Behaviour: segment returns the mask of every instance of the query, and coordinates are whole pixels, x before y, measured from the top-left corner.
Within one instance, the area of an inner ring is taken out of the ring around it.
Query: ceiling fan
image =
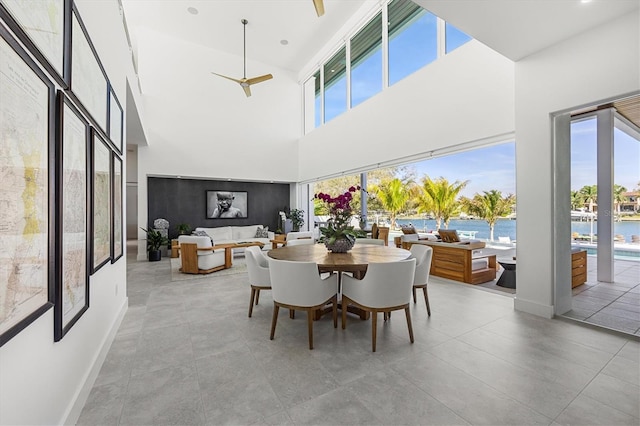
[[[319,17],[323,15],[324,15],[324,7],[323,0],[313,0],[314,6],[316,10],[317,16]]]
[[[245,18],[240,21],[243,25],[244,45],[244,71],[242,79],[237,79],[216,73],[212,72],[212,74],[222,77],[235,82],[239,83],[243,89],[247,97],[251,96],[250,86],[273,78],[271,74],[264,75],[247,79],[246,76],[246,26],[248,22]]]

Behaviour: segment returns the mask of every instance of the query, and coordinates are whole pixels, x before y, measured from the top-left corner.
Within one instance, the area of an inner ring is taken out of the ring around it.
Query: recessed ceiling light
[[[590,2],[593,0],[581,0],[581,3],[585,4]]]
[[[331,69],[330,72],[333,73],[335,72],[335,69]]]
[[[199,13],[198,9],[197,9],[194,7],[188,7],[187,10],[190,14],[197,15]]]
[[[283,39],[280,41],[281,46],[282,45],[288,45],[289,42],[287,41],[289,40]]]

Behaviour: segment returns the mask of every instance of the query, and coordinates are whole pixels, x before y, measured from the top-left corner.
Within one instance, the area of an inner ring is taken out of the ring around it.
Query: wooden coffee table
[[[217,244],[212,248],[216,249],[223,248],[225,249],[225,265],[224,269],[228,269],[232,266],[233,250],[235,248],[242,248],[254,246],[259,246],[261,249],[264,245],[264,243],[255,241],[245,241],[247,242],[242,242],[223,244]]]

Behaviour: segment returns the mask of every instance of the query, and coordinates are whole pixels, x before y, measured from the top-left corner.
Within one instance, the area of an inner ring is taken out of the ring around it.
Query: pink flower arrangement
[[[328,208],[330,217],[327,226],[320,229],[324,241],[332,244],[339,239],[347,239],[354,242],[359,233],[353,226],[350,226],[351,220],[354,214],[352,204],[354,193],[362,188],[359,186],[351,186],[347,191],[335,197],[325,193],[319,193],[314,195],[314,199],[318,199],[326,204]]]

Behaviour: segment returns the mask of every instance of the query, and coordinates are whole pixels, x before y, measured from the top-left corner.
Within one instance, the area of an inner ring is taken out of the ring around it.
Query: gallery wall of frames
[[[0,210],[2,214],[0,224],[0,347],[18,334],[49,309],[54,309],[53,341],[60,341],[88,309],[91,276],[104,266],[118,261],[123,256],[123,110],[73,0],[45,0],[34,2],[15,0],[0,0]]]

